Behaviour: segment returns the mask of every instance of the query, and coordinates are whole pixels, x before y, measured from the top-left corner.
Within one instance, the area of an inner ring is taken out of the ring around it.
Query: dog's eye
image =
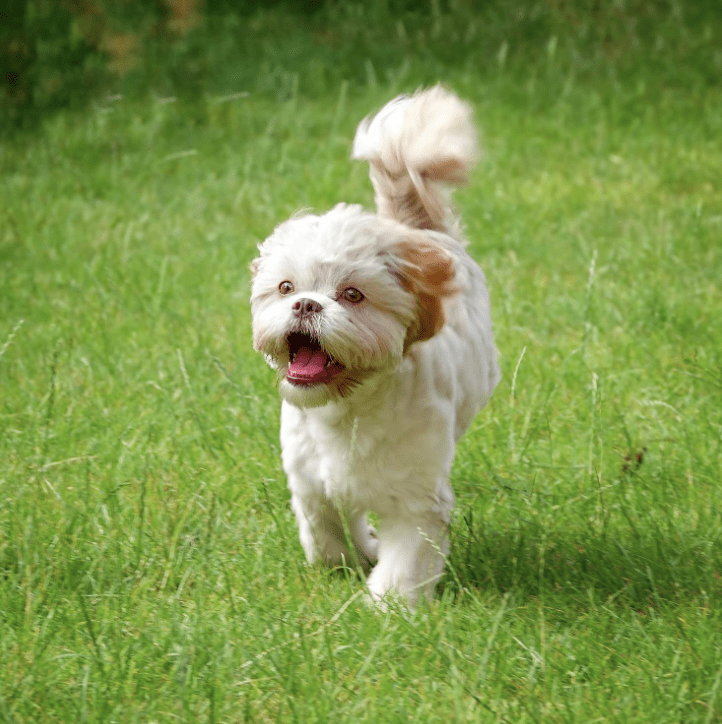
[[[344,290],[342,294],[342,298],[349,302],[354,303],[360,302],[364,299],[364,295],[357,289],[353,288],[349,288]]]
[[[279,284],[279,291],[281,295],[286,295],[292,293],[294,290],[294,285],[289,281],[284,281]]]

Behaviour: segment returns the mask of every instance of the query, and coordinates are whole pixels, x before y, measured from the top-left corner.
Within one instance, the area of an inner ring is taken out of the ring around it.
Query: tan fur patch
[[[418,323],[410,328],[405,343],[406,351],[413,343],[429,339],[440,331],[445,321],[443,305],[444,298],[451,296],[457,292],[453,259],[446,251],[425,239],[419,240],[418,237],[405,240],[401,243],[400,255],[405,263],[401,273],[402,284],[417,297]]]

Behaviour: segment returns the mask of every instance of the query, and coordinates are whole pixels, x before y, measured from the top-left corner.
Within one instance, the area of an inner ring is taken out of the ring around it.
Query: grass
[[[717,722],[722,720],[722,247],[722,91],[718,78],[721,23],[702,3],[694,16],[680,5],[619,3],[592,12],[582,2],[472,11],[460,4],[389,21],[389,8],[334,10],[312,23],[267,10],[252,19],[265,54],[233,76],[233,28],[208,50],[209,75],[198,98],[132,93],[47,117],[36,130],[9,137],[0,148],[0,718],[7,722],[402,722]],[[272,374],[251,350],[247,264],[274,225],[300,207],[326,208],[340,200],[373,203],[365,168],[347,161],[356,122],[395,93],[444,80],[474,103],[488,154],[470,186],[457,195],[471,245],[490,283],[504,381],[460,446],[452,475],[458,500],[450,559],[435,604],[415,613],[378,613],[363,602],[363,583],[353,574],[305,566],[279,461],[278,404]]]

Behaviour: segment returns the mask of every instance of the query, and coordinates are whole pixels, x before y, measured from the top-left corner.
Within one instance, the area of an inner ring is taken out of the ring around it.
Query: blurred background
[[[316,97],[331,92],[344,80],[352,88],[377,83],[423,84],[443,78],[449,65],[460,66],[481,82],[494,78],[500,69],[527,77],[553,62],[556,70],[573,70],[575,80],[602,72],[610,79],[643,70],[663,86],[719,82],[722,71],[719,3],[712,0],[485,0],[377,0],[359,3],[321,0],[4,0],[0,15],[0,122],[6,127],[27,127],[48,113],[111,96],[202,98],[244,93],[262,94],[281,101],[300,91],[303,96]]]

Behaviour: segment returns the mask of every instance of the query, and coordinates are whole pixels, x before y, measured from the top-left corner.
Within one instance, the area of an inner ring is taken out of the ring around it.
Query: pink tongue
[[[289,376],[295,379],[300,379],[310,381],[326,377],[327,354],[322,349],[313,349],[305,346],[299,348],[289,366]]]

